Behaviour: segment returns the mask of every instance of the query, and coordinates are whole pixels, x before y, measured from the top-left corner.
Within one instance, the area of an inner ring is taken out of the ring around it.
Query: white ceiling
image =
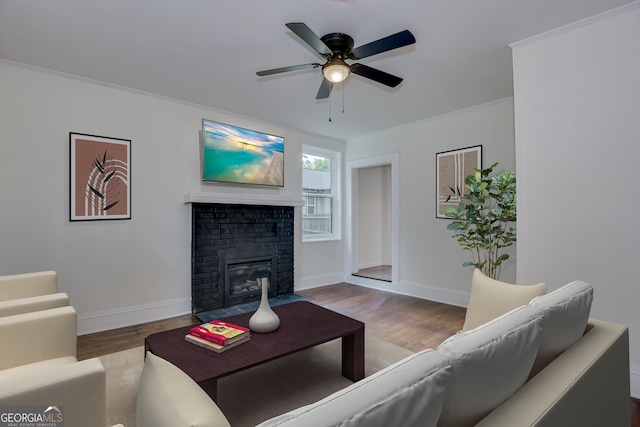
[[[289,127],[344,140],[423,119],[513,96],[513,86],[510,44],[631,2],[627,0],[393,0],[205,0],[0,0],[0,59],[58,71],[157,94]],[[417,38],[416,44],[363,59],[359,62],[404,78],[403,83],[393,89],[355,75],[335,87],[329,100],[317,101],[315,97],[322,79],[320,68],[263,77],[256,76],[256,71],[315,62],[323,62],[322,58],[284,25],[289,22],[304,22],[319,36],[334,32],[348,33],[358,46],[408,28]]]

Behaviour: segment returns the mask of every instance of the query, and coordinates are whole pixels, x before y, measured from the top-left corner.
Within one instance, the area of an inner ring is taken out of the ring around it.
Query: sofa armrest
[[[198,384],[173,364],[147,351],[145,362],[139,384],[136,408],[136,427],[170,427],[181,426],[204,427],[230,427],[229,422],[215,403]]]
[[[65,293],[53,293],[55,294],[50,294],[4,301],[0,301],[0,317],[3,317],[20,314],[60,307],[69,306],[69,296]]]
[[[0,353],[0,369],[6,369],[18,366],[66,356],[76,356],[77,340],[77,315],[75,310],[71,305],[52,309],[4,317],[0,317],[0,340],[3,344],[3,349]]]
[[[22,298],[55,293],[57,292],[57,273],[54,271],[44,271],[40,272],[0,276],[0,301]]]
[[[98,357],[78,362],[59,365],[43,374],[42,369],[37,369],[30,373],[26,373],[18,378],[14,377],[3,379],[0,371],[0,406],[56,406],[62,408],[65,427],[81,427],[94,426],[101,427],[106,425],[106,376],[104,367]]]
[[[585,335],[531,379],[514,395],[479,422],[476,426],[487,427],[535,426],[539,427],[548,426],[578,425],[582,427],[596,426],[630,426],[630,405],[629,336],[626,326],[589,318]]]

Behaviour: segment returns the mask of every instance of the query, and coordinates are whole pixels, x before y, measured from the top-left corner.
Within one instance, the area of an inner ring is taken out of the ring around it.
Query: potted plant
[[[463,262],[463,267],[474,266],[493,279],[498,279],[503,262],[509,258],[509,254],[504,253],[504,249],[513,245],[516,240],[516,232],[514,225],[516,218],[516,185],[515,176],[512,171],[507,170],[495,175],[491,175],[498,163],[494,163],[491,167],[484,169],[475,169],[475,174],[466,176],[465,183],[466,192],[463,196],[463,200],[457,208],[452,206],[446,207],[446,217],[454,219],[446,228],[457,232],[453,236],[461,244],[463,249],[471,252],[472,261]]]

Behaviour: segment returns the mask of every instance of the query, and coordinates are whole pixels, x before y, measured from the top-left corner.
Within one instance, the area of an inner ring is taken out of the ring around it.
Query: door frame
[[[346,186],[346,202],[345,256],[345,282],[397,292],[399,287],[400,275],[400,267],[399,263],[400,255],[399,243],[400,225],[400,157],[398,152],[389,154],[351,161],[347,161]],[[358,271],[358,229],[357,225],[358,211],[358,170],[360,169],[387,165],[391,165],[391,216],[390,220],[391,234],[391,253],[392,279],[391,283],[378,280],[364,278],[352,275]]]

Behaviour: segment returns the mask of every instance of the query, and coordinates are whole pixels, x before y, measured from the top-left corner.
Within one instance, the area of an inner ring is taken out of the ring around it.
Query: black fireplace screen
[[[264,259],[260,260],[251,260],[236,262],[233,260],[227,261],[225,286],[226,292],[226,306],[238,304],[239,301],[244,302],[260,298],[262,285],[261,280],[263,278],[267,279],[269,283],[273,283],[272,276],[272,259]]]
[[[220,282],[223,293],[224,307],[235,305],[261,299],[261,279],[265,278],[267,283],[276,284],[277,253],[274,247],[248,247],[238,248],[227,250],[222,250],[219,255],[220,261]],[[270,297],[277,296],[276,287],[271,285],[268,293]]]

